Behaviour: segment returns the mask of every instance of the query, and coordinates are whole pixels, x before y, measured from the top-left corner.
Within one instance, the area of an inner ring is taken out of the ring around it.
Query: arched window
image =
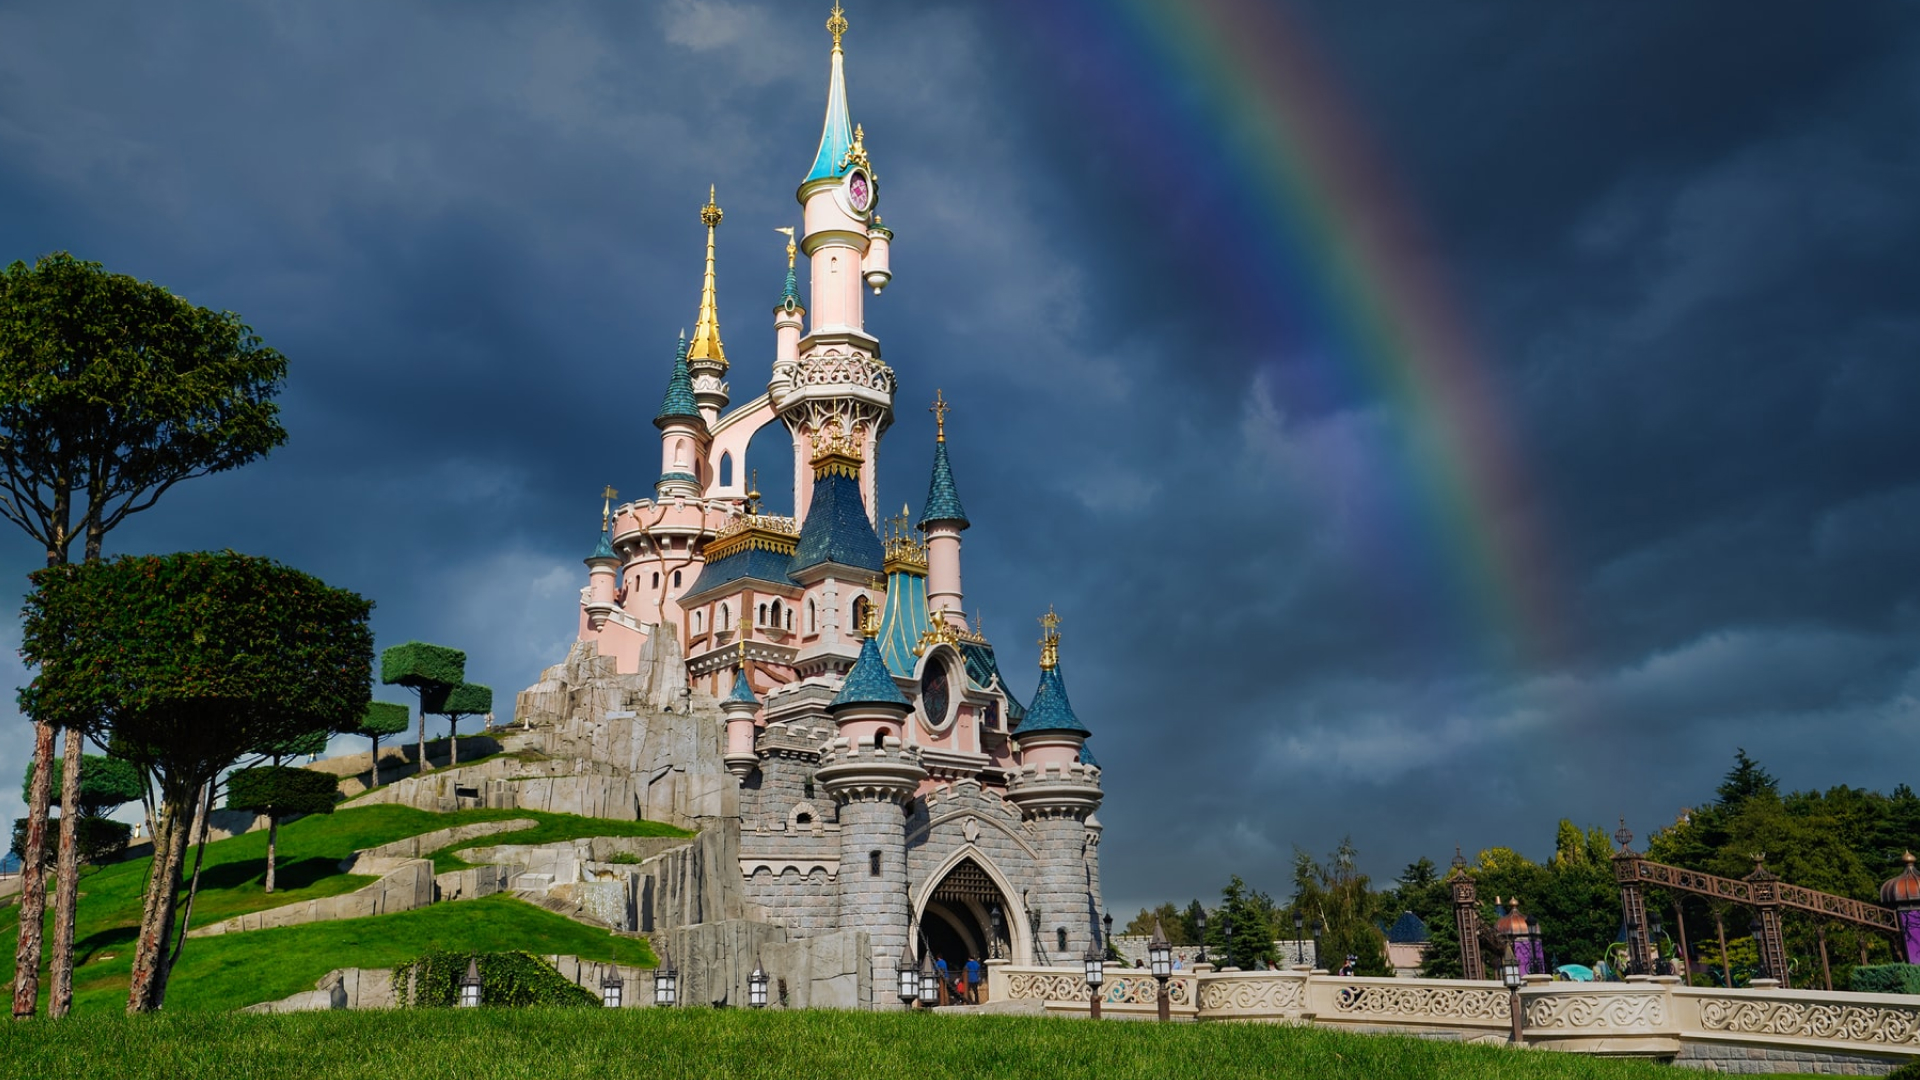
[[[782,611],[780,602],[776,599],[771,606],[769,625],[779,629],[782,625]]]
[[[767,605],[763,603],[758,606],[756,623],[763,626],[767,624]]]
[[[869,852],[869,868],[870,876],[877,877],[881,875],[882,857],[882,852],[879,850],[873,850]]]
[[[871,605],[865,596],[855,598],[852,608],[852,629],[858,633],[865,625]]]
[[[724,603],[720,605],[718,615],[718,629],[724,631],[731,628],[730,609],[728,605]]]
[[[1062,927],[1056,928],[1057,951],[1063,955],[1068,947],[1068,937],[1066,928]]]
[[[785,613],[785,620],[784,625],[787,630],[791,631],[793,628],[793,613],[790,607]]]
[[[808,634],[818,633],[816,606],[814,600],[810,599],[807,602],[807,615],[806,628]]]
[[[732,485],[733,463],[730,452],[724,452],[721,458],[719,469],[719,485],[724,486]]]
[[[696,609],[692,614],[692,629],[695,634],[702,632],[703,626],[703,613]]]
[[[883,729],[875,732],[873,739],[873,745],[875,749],[883,749],[886,735],[886,733]]]
[[[801,825],[807,825],[812,823],[813,819],[811,814],[803,811],[799,813],[795,816],[795,823]]]
[[[651,582],[651,587],[657,589],[660,585],[660,573],[656,571],[652,573]]]
[[[676,569],[672,574],[672,583],[674,588],[679,588],[682,583],[682,571]]]

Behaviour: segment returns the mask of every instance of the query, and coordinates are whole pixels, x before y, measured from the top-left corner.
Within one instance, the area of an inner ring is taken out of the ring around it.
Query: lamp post
[[[908,1009],[912,1008],[919,998],[919,974],[910,937],[896,966],[899,998]]]
[[[1148,946],[1150,972],[1159,985],[1156,998],[1158,1018],[1162,1023],[1170,1019],[1170,1008],[1167,993],[1167,986],[1171,971],[1171,944],[1166,940],[1160,920],[1156,917],[1152,936]]]
[[[655,1007],[673,1007],[677,1000],[677,983],[678,973],[673,964],[669,952],[663,947],[661,961],[654,974]]]
[[[1084,959],[1085,979],[1090,991],[1090,1017],[1094,1020],[1101,1019],[1101,1009],[1102,987],[1104,980],[1104,950],[1096,943],[1090,943]]]
[[[1199,953],[1195,963],[1207,963],[1206,946],[1206,934],[1207,920],[1204,907],[1200,912],[1195,921],[1196,932],[1199,938]]]
[[[1103,948],[1110,947],[1112,940],[1112,934],[1113,918],[1110,912],[1106,912],[1103,916],[1101,921],[1104,933],[1102,939]]]
[[[768,990],[769,978],[757,956],[756,966],[749,976],[749,1005],[754,1008],[764,1008],[768,1003]]]
[[[601,982],[601,995],[603,1008],[619,1008],[623,1006],[624,981],[620,976],[616,967],[610,964],[603,970]]]
[[[1230,913],[1224,911],[1220,917],[1220,923],[1223,935],[1225,954],[1221,967],[1232,967],[1236,965],[1232,944],[1233,934],[1233,923]]]
[[[990,944],[990,958],[998,959],[1002,958],[1003,952],[1001,942],[1006,936],[1006,930],[1004,916],[999,905],[995,904],[989,907],[988,913],[991,926],[992,940]]]
[[[470,958],[467,970],[457,981],[457,1003],[459,1007],[472,1008],[480,1006],[482,995],[482,982],[477,966],[477,958]]]
[[[1293,925],[1295,930],[1296,948],[1296,965],[1304,966],[1304,916],[1297,908],[1293,914]]]
[[[1322,940],[1325,930],[1325,924],[1324,919],[1316,918],[1313,925],[1312,932],[1316,947],[1316,958],[1314,963],[1317,968],[1321,965]]]
[[[1513,943],[1509,940],[1504,951],[1501,970],[1502,982],[1510,992],[1511,1035],[1509,1040],[1517,1045],[1521,1039],[1521,1015],[1519,990],[1525,980],[1515,954]]]
[[[924,1008],[930,1010],[936,1006],[939,1001],[940,981],[933,965],[932,956],[928,954],[922,958],[919,981],[919,1001]]]

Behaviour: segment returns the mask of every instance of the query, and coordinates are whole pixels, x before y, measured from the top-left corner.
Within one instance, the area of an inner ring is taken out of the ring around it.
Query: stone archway
[[[1014,894],[1007,879],[979,849],[969,845],[946,860],[927,880],[915,898],[914,916],[927,947],[953,965],[971,958],[985,960],[996,955],[1018,964],[1030,963],[1030,926],[1023,906],[1009,898]],[[997,907],[1002,917],[1006,936],[999,941],[997,951],[993,940],[991,911]]]

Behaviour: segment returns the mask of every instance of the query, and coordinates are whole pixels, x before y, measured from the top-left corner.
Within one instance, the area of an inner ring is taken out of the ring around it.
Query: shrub
[[[357,730],[358,734],[373,737],[380,737],[402,733],[407,730],[410,722],[410,708],[404,704],[374,701],[370,702],[366,714]]]
[[[482,1005],[491,1006],[599,1007],[601,1003],[599,996],[564,978],[549,964],[525,951],[497,953],[433,952],[394,969],[391,982],[397,996],[404,997],[410,975],[414,980],[413,1006],[442,1009],[455,1005],[458,980],[465,974],[470,961],[477,961],[482,985]]]
[[[124,852],[130,841],[131,825],[101,817],[81,815],[76,822],[77,859],[83,864],[99,864],[115,860]],[[43,848],[43,866],[53,868],[58,854],[58,817],[49,821],[49,841]],[[23,858],[27,818],[14,821],[11,852]]]
[[[331,775],[305,769],[281,766],[262,766],[234,771],[228,778],[228,809],[264,813],[278,819],[297,814],[330,814],[338,800],[338,779]]]
[[[1908,1061],[1886,1074],[1885,1080],[1920,1080],[1920,1061]]]
[[[1920,994],[1920,965],[1895,963],[1854,967],[1849,988],[1855,992],[1891,994]]]

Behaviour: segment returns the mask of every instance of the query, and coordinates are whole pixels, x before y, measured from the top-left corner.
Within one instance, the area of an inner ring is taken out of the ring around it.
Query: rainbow
[[[1197,199],[1244,215],[1219,234],[1234,272],[1222,290],[1257,290],[1253,302],[1281,309],[1290,350],[1318,368],[1310,378],[1384,402],[1412,435],[1384,482],[1416,521],[1388,525],[1431,534],[1433,551],[1398,554],[1423,573],[1432,561],[1454,600],[1497,629],[1508,658],[1519,662],[1559,650],[1541,527],[1502,404],[1476,342],[1454,310],[1439,262],[1303,30],[1271,0],[1052,0],[1029,8],[1039,30],[1097,61],[1075,70],[1090,81],[1085,111],[1113,125],[1112,136],[1131,142],[1152,183],[1165,183],[1170,199],[1197,190]]]

